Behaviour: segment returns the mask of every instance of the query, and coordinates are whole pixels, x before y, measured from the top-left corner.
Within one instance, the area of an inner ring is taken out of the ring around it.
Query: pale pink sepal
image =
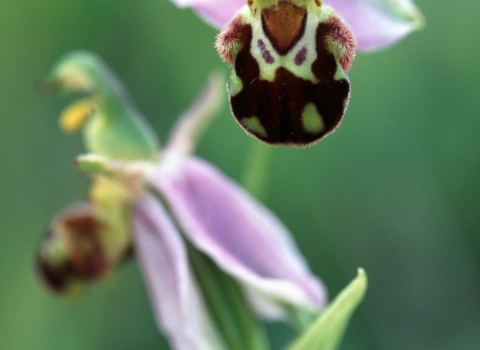
[[[325,0],[324,4],[332,7],[348,24],[356,36],[358,51],[371,51],[381,49],[392,45],[413,31],[421,27],[423,23],[423,17],[418,9],[411,0]],[[207,22],[219,29],[226,25],[245,4],[246,0],[172,0],[178,7],[191,7]]]
[[[233,18],[237,11],[246,4],[246,0],[172,0],[178,7],[192,7],[206,22],[219,29],[229,22]]]
[[[304,259],[298,250],[288,231],[278,219],[265,207],[259,203],[238,186],[209,164],[197,158],[189,157],[177,162],[178,171],[169,173],[161,172],[151,179],[153,186],[165,196],[173,213],[188,239],[200,250],[212,258],[220,268],[231,275],[256,296],[253,301],[260,311],[271,310],[272,305],[289,305],[316,311],[324,306],[326,301],[326,292],[320,281],[311,274]],[[258,305],[261,300],[269,301],[270,305]],[[271,317],[275,314],[268,312],[266,316]]]
[[[149,195],[142,198],[134,204],[133,213],[133,225],[134,241],[137,259],[139,260],[148,289],[149,294],[158,326],[164,331],[172,347],[177,350],[199,350],[224,349],[221,343],[205,306],[198,287],[188,264],[186,248],[178,231],[163,207],[158,200]]]
[[[411,0],[326,0],[325,3],[333,7],[337,14],[341,16],[348,24],[354,33],[357,41],[357,51],[371,51],[385,48],[395,43],[423,25],[423,18],[420,12]]]

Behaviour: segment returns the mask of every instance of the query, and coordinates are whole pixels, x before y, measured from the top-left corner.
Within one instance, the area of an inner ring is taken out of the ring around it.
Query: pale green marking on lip
[[[235,69],[232,69],[229,76],[228,80],[227,87],[230,97],[232,97],[236,95],[242,91],[243,89],[243,84],[241,80],[238,76],[235,71]]]
[[[346,76],[346,75],[340,63],[337,63],[337,67],[336,71],[334,75],[334,80],[337,81],[338,81],[345,78]]]
[[[302,124],[305,131],[312,134],[319,133],[324,127],[323,120],[321,116],[318,112],[316,106],[312,103],[307,103],[302,113]]]
[[[255,133],[263,137],[267,137],[267,133],[257,116],[251,116],[253,117],[243,118],[241,122],[241,123],[250,130]]]

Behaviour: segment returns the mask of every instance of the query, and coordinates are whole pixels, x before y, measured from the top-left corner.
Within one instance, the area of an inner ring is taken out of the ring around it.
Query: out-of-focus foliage
[[[314,272],[322,277],[333,297],[348,283],[359,265],[369,274],[369,290],[346,333],[342,350],[408,349],[417,350],[474,349],[480,347],[480,215],[480,136],[480,98],[480,70],[476,69],[480,47],[477,20],[480,4],[474,1],[467,6],[441,6],[435,0],[420,0],[416,2],[427,18],[427,27],[389,50],[369,55],[359,55],[351,71],[352,99],[344,122],[335,134],[307,150],[276,149],[266,202],[293,231]],[[124,80],[139,106],[164,139],[175,119],[193,98],[213,67],[227,69],[212,48],[216,31],[203,24],[192,12],[179,10],[166,0],[119,1],[5,1],[0,7],[0,239],[0,349],[158,349],[167,346],[156,329],[136,263],[128,262],[112,280],[93,288],[85,300],[73,301],[58,299],[43,291],[35,279],[33,264],[35,247],[54,212],[83,196],[88,182],[70,166],[75,156],[82,151],[80,138],[60,134],[56,117],[69,101],[38,93],[35,86],[61,54],[73,49],[89,49],[98,52]],[[203,138],[198,152],[234,178],[241,178],[245,157],[253,142],[235,123],[225,103],[223,112]],[[274,350],[287,344],[293,333],[284,326],[273,325],[268,328]]]

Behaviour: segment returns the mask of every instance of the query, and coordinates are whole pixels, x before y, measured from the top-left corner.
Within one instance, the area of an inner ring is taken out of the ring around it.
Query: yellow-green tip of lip
[[[364,269],[360,267],[357,271],[357,276],[356,280],[357,280],[361,288],[361,289],[365,291],[368,283],[368,280],[367,275]]]

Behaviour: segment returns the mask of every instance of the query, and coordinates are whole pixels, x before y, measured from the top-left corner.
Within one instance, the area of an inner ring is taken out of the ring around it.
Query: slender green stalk
[[[194,248],[187,241],[188,252],[192,267],[204,294],[205,300],[213,318],[219,329],[229,349],[234,350],[264,350],[268,349],[267,341],[264,330],[261,324],[255,316],[248,305],[244,295],[235,281],[231,277],[221,270],[206,256]]]
[[[246,161],[242,182],[245,188],[255,197],[260,201],[264,200],[268,190],[267,181],[275,147],[267,145],[257,140],[252,140],[252,145]]]

